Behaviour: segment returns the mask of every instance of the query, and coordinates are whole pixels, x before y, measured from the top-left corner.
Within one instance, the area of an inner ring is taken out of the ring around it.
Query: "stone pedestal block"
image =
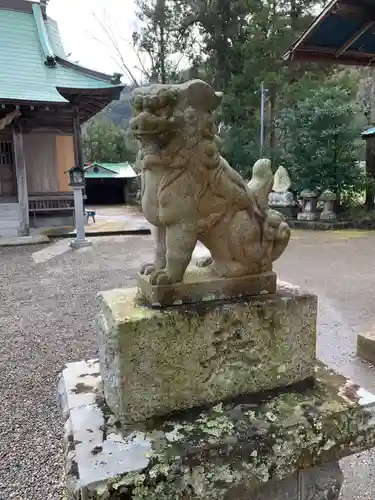
[[[139,275],[138,280],[138,289],[141,296],[145,302],[153,307],[157,307],[225,299],[229,299],[268,294],[275,294],[277,287],[277,275],[273,272],[268,272],[235,278],[221,278],[213,276],[210,268],[190,268],[186,273],[183,281],[179,283],[170,285],[150,285],[149,276]]]
[[[59,385],[60,402],[65,422],[65,464],[69,498],[76,500],[176,500],[337,500],[343,478],[337,462],[342,458],[375,446],[375,396],[320,364],[315,366],[316,382],[314,387],[303,390],[295,388],[239,398],[202,409],[190,410],[127,430],[121,429],[117,418],[109,409],[102,391],[99,361],[70,363],[62,373]]]
[[[276,294],[245,298],[238,301],[212,301],[162,309],[151,309],[134,300],[136,289],[113,290],[102,294],[102,311],[99,321],[101,334],[100,343],[100,357],[105,395],[110,407],[124,424],[134,423],[172,412],[222,400],[246,393],[251,393],[292,384],[312,377],[315,358],[317,297],[286,285],[280,287]]]

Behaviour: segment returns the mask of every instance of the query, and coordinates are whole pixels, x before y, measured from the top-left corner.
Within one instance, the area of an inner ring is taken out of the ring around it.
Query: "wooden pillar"
[[[84,159],[82,141],[82,136],[80,120],[79,115],[79,111],[75,109],[73,117],[74,143],[75,166],[80,167],[83,171],[84,167]]]
[[[13,139],[16,173],[18,196],[18,200],[20,207],[20,227],[19,236],[28,236],[30,232],[29,217],[29,210],[28,195],[26,171],[26,166],[24,150],[24,145],[22,127],[20,123],[13,126]]]

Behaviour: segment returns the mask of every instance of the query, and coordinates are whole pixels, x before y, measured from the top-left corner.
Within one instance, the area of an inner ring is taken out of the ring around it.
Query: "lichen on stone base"
[[[98,362],[90,365],[72,363],[66,368],[61,379],[60,390],[64,416],[73,424],[66,426],[67,438],[66,460],[76,466],[67,472],[75,477],[67,478],[72,498],[83,500],[222,500],[233,497],[237,500],[262,499],[261,492],[272,484],[283,485],[297,474],[322,464],[333,463],[348,455],[362,451],[375,445],[375,397],[371,394],[321,365],[317,366],[315,387],[295,387],[275,393],[266,393],[257,398],[248,396],[209,407],[192,410],[139,425],[121,436],[116,419],[109,411],[101,395],[100,377],[96,374],[99,367]],[[85,377],[86,393],[80,393],[75,390]],[[336,479],[329,488],[337,492]],[[85,415],[89,415],[90,427],[89,432]]]

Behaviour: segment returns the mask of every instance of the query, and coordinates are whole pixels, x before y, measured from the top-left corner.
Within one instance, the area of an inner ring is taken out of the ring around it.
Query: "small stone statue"
[[[293,195],[289,190],[291,186],[291,182],[290,177],[286,168],[282,166],[279,166],[274,176],[274,180],[273,184],[272,191],[269,196],[269,202],[270,206],[281,207],[295,206],[295,201]]]
[[[167,285],[182,281],[197,242],[202,242],[211,252],[213,272],[220,277],[240,277],[272,270],[272,263],[284,252],[290,237],[290,229],[280,214],[269,209],[268,196],[272,188],[273,178],[269,160],[259,160],[254,167],[253,177],[249,187],[243,179],[220,154],[213,113],[220,103],[222,94],[214,91],[211,86],[199,79],[182,84],[172,85],[153,85],[135,90],[132,99],[134,114],[131,124],[133,133],[139,144],[138,163],[142,172],[142,204],[143,212],[148,221],[156,227],[156,262],[142,266],[141,273],[150,275],[150,283],[156,285]]]

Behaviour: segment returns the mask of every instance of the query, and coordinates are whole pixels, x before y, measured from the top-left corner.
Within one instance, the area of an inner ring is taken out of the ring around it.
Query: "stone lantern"
[[[320,220],[325,221],[329,221],[336,220],[336,214],[334,210],[334,204],[337,198],[336,194],[330,190],[326,189],[322,194],[319,199],[319,201],[323,202],[323,210],[320,216]]]
[[[85,173],[83,169],[77,166],[68,170],[67,173],[69,174],[70,184],[73,190],[75,211],[76,231],[76,239],[70,242],[71,248],[80,248],[84,247],[91,246],[91,242],[88,241],[85,236],[85,221],[84,214],[83,195],[83,191],[85,184]]]
[[[298,220],[314,221],[318,218],[317,211],[317,200],[318,196],[316,191],[308,189],[304,189],[300,194],[300,197],[303,203],[302,212],[297,215]]]

